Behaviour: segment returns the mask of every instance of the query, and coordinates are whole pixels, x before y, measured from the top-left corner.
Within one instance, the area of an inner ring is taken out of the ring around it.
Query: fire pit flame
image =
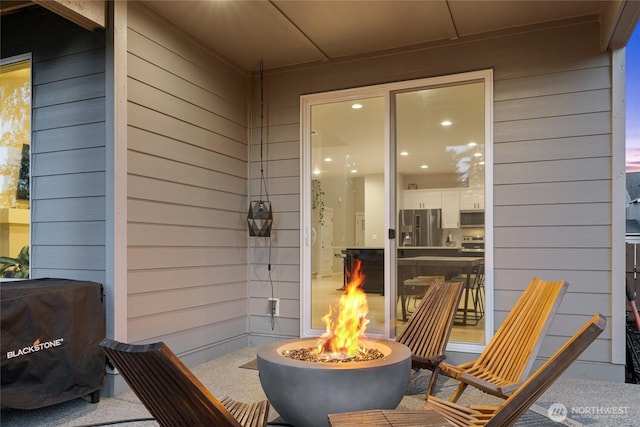
[[[365,278],[362,272],[362,261],[356,258],[349,280],[337,305],[330,307],[329,312],[323,317],[326,327],[326,331],[321,337],[314,351],[319,358],[353,359],[359,353],[366,352],[359,339],[364,333],[369,322],[366,317],[368,313],[368,305],[365,293],[362,288]]]

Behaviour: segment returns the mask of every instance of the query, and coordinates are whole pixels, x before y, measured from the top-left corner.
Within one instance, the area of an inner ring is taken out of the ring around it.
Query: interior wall
[[[364,190],[365,204],[365,216],[366,220],[365,225],[365,247],[372,248],[384,248],[386,238],[385,227],[385,210],[381,208],[385,204],[384,197],[385,193],[384,188],[384,175],[371,175],[365,176],[365,186]]]
[[[491,68],[494,74],[493,206],[487,208],[494,216],[494,328],[498,327],[531,278],[536,276],[549,280],[566,280],[571,284],[540,352],[541,358],[547,357],[597,311],[611,317],[611,197],[611,62],[609,54],[599,50],[599,27],[597,22],[588,22],[520,34],[469,41],[453,41],[445,45],[404,53],[271,71],[265,75],[265,96],[268,101],[270,147],[289,147],[268,158],[272,194],[293,201],[276,214],[288,219],[279,223],[276,233],[287,233],[286,241],[273,241],[272,253],[291,256],[276,256],[270,272],[276,281],[276,296],[287,302],[272,332],[265,326],[270,320],[257,311],[251,311],[252,345],[299,335],[300,307],[299,231],[288,226],[299,221],[300,97],[305,94]],[[623,367],[611,364],[611,332],[606,330],[584,353],[575,368],[585,375],[623,378]],[[280,166],[284,161],[289,167],[285,185],[279,185]],[[470,359],[473,354],[450,355],[459,359]],[[258,300],[266,295],[253,293],[252,298]],[[607,369],[591,369],[592,362]]]

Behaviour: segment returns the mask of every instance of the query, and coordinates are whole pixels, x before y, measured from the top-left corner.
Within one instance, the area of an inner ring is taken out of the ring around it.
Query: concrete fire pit
[[[405,345],[393,341],[365,339],[361,340],[366,348],[376,348],[386,356],[375,360],[328,363],[296,360],[283,356],[283,351],[312,347],[318,342],[318,338],[301,338],[266,345],[258,350],[257,359],[260,381],[267,398],[276,411],[289,423],[296,427],[326,427],[328,423],[328,414],[369,409],[394,409],[401,401],[409,383],[411,368],[411,352]]]

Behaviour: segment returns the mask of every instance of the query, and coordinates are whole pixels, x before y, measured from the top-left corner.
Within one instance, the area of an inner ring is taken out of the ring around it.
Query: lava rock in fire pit
[[[356,355],[349,355],[345,353],[324,353],[316,354],[313,347],[309,347],[307,348],[295,349],[284,351],[283,356],[294,359],[299,360],[320,363],[333,363],[360,362],[378,359],[384,357],[384,354],[380,351],[376,349],[361,349]]]
[[[328,423],[328,414],[371,409],[394,409],[400,403],[408,386],[411,373],[411,353],[408,347],[395,341],[362,339],[365,348],[381,352],[384,357],[360,361],[350,361],[339,363],[330,363],[295,359],[285,356],[285,352],[293,352],[314,346],[317,342],[317,338],[303,338],[279,342],[264,346],[258,350],[257,359],[260,382],[270,403],[285,421],[296,427],[326,427]]]

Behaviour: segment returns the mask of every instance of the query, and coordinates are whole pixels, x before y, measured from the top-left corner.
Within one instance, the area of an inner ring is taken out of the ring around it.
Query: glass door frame
[[[464,84],[465,82],[484,81],[485,147],[485,253],[485,293],[487,297],[485,307],[485,344],[490,339],[493,329],[493,196],[493,157],[492,153],[493,135],[493,73],[491,69],[370,86],[305,95],[301,96],[300,125],[301,132],[300,137],[300,229],[300,332],[302,337],[318,336],[325,331],[311,328],[311,191],[311,108],[316,105],[374,97],[384,97],[385,101],[385,170],[384,184],[386,197],[385,212],[384,274],[385,314],[384,336],[377,337],[394,339],[397,291],[396,280],[396,239],[388,237],[391,230],[396,231],[396,215],[397,199],[395,145],[393,123],[393,105],[392,98],[395,92],[446,85]],[[471,352],[480,352],[485,345],[451,342],[447,349],[454,351]],[[376,337],[373,333],[367,336]]]

